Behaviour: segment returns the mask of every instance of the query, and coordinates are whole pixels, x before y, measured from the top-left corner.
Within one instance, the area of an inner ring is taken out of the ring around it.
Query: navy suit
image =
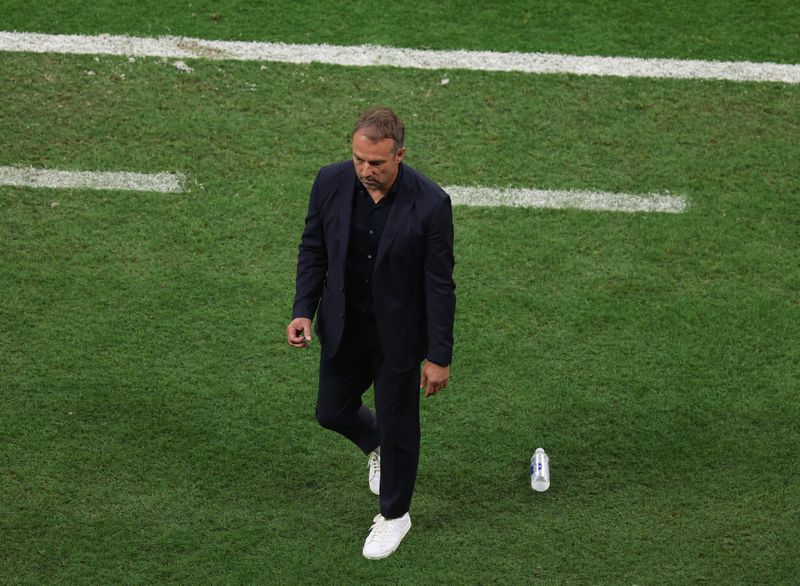
[[[373,312],[367,321],[347,311],[346,269],[356,175],[352,161],[345,161],[321,168],[313,185],[298,257],[293,317],[316,318],[315,328],[321,344],[320,383],[317,404],[317,420],[325,427],[338,431],[367,453],[381,445],[381,514],[390,519],[407,513],[415,480],[419,450],[419,365],[422,358],[446,366],[452,359],[455,298],[452,212],[450,198],[437,184],[405,164],[398,176],[397,193],[377,249],[371,281]],[[374,383],[376,414],[361,403],[361,396]]]
[[[452,216],[449,196],[436,184],[410,167],[404,166],[398,193],[378,249],[372,284],[379,341],[390,365],[397,371],[407,370],[425,358],[438,364],[450,364],[452,357],[455,298],[452,274],[454,265]],[[352,161],[345,161],[322,168],[319,172],[312,188],[307,218],[299,250],[293,317],[313,318],[317,314],[316,330],[326,356],[332,357],[338,349],[344,329],[345,311],[345,268],[352,211],[352,197],[356,176]]]

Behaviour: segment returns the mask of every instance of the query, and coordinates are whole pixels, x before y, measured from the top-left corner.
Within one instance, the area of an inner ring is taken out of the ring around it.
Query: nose
[[[360,165],[361,169],[361,175],[365,177],[369,177],[373,174],[373,170],[369,162],[365,161]]]

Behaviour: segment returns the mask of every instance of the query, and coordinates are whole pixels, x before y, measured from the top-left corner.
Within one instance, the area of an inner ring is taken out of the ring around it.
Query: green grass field
[[[188,191],[181,194],[0,188],[0,584],[796,584],[800,570],[796,549],[800,534],[800,175],[800,87],[791,85],[195,61],[188,74],[159,59],[0,53],[0,165],[85,170],[175,171],[188,175]],[[679,193],[690,198],[687,213],[659,215],[455,207],[458,310],[451,386],[422,404],[423,443],[411,532],[395,555],[379,563],[362,559],[361,547],[378,504],[367,488],[365,459],[343,439],[319,427],[313,419],[319,349],[293,351],[284,339],[293,294],[294,264],[311,182],[319,165],[349,157],[349,131],[358,112],[373,103],[391,105],[407,122],[408,162],[442,184]],[[179,7],[154,3],[5,2],[0,0],[0,29],[57,33],[178,34],[209,38],[535,51],[800,63],[797,4],[790,2],[633,3],[487,4],[440,3],[423,18],[407,19],[408,6],[351,1],[340,11],[284,2],[266,8],[199,1]],[[528,459],[539,445],[551,455],[552,486],[540,495],[529,488]]]

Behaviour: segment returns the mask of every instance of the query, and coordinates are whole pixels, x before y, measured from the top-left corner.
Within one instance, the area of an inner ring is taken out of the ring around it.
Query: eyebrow
[[[354,152],[353,153],[353,157],[358,160],[361,161],[366,161],[370,164],[371,165],[375,166],[383,164],[387,161],[382,159],[370,160],[368,161],[364,159],[358,155]]]

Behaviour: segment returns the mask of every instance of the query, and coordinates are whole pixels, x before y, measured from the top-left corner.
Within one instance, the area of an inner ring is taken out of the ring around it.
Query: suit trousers
[[[396,518],[408,513],[416,479],[420,448],[419,393],[420,374],[418,366],[405,372],[394,372],[388,365],[379,343],[373,314],[348,311],[342,342],[335,356],[328,358],[322,353],[316,414],[317,421],[324,427],[338,432],[354,443],[366,454],[381,446],[380,511],[385,518]],[[374,385],[375,412],[362,403],[362,394]]]

